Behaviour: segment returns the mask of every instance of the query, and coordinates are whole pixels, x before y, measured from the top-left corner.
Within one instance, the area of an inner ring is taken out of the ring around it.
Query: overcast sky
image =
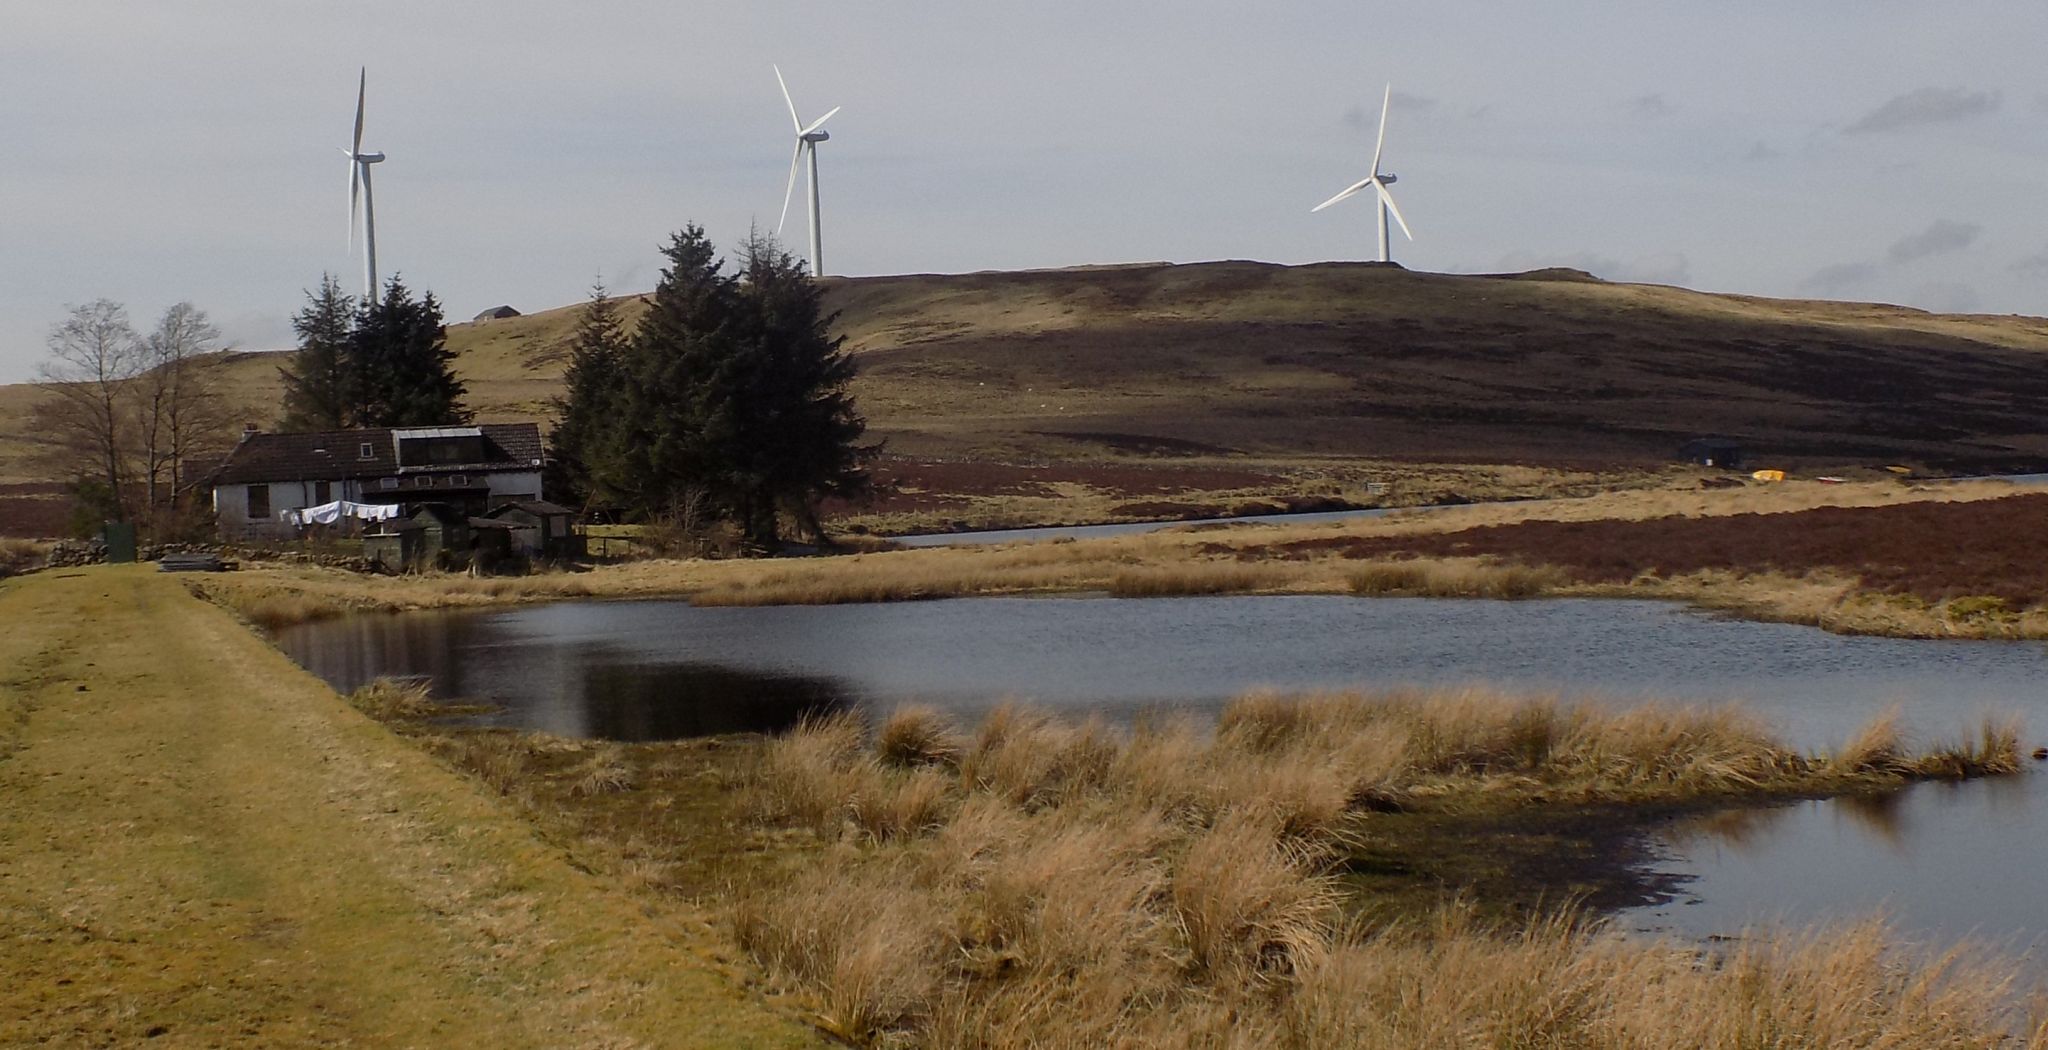
[[[1871,299],[1953,311],[2048,314],[2048,5],[2032,0],[1948,5],[1877,0],[1549,3],[870,3],[686,2],[302,3],[295,0],[23,0],[0,15],[0,381],[29,379],[67,306],[103,296],[126,303],[140,328],[181,298],[205,308],[245,348],[289,345],[289,317],[326,270],[356,291],[362,268],[348,253],[346,146],[359,65],[370,69],[366,146],[390,155],[376,173],[380,269],[441,297],[452,321],[503,302],[530,311],[576,302],[599,276],[617,292],[650,288],[666,234],[693,220],[726,246],[777,219],[792,140],[770,63],[780,62],[805,118],[842,105],[821,153],[828,272],[861,275],[1143,261],[1363,259],[1373,257],[1372,211],[1363,197],[1311,216],[1310,207],[1365,174],[1383,86],[1396,89],[1385,164],[1416,237],[1394,256],[1412,268],[1468,273],[1568,264],[1608,277],[1777,296]],[[784,239],[804,244],[800,197]]]

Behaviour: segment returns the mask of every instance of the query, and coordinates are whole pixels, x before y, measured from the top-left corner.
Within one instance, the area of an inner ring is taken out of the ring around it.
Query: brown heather
[[[1560,700],[1521,700],[1469,691],[1247,696],[1231,703],[1212,732],[1175,717],[1121,731],[1005,705],[964,736],[931,710],[902,711],[873,734],[849,716],[815,721],[772,743],[749,791],[758,818],[822,833],[825,852],[783,883],[743,894],[735,912],[740,941],[771,973],[813,997],[826,1028],[858,1045],[953,1047],[1601,1048],[1935,1046],[2048,1048],[2048,1027],[2018,1038],[2013,994],[1995,961],[1953,953],[1909,968],[1876,924],[1829,933],[1756,934],[1715,950],[1626,936],[1565,910],[1510,929],[1452,906],[1423,921],[1365,922],[1336,877],[1346,844],[1381,808],[1454,809],[1548,801],[1666,801],[1883,787],[1912,777],[1981,775],[2018,761],[2007,727],[1990,723],[1976,740],[1923,755],[1905,752],[1894,715],[1882,718],[1828,759],[1786,749],[1739,710],[1654,707],[1618,712]]]

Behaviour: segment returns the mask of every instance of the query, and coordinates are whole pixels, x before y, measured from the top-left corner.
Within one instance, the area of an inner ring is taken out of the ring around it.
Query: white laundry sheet
[[[286,522],[294,526],[302,526],[310,524],[332,524],[347,516],[366,521],[381,521],[399,517],[399,507],[394,504],[371,504],[346,501],[334,501],[321,505],[300,509],[287,509],[280,512],[280,517]]]

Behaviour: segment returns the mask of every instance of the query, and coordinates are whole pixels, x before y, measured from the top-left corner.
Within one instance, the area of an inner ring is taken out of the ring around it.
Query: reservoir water
[[[2048,648],[2040,644],[1843,637],[1800,626],[1733,621],[1662,603],[1589,600],[1493,601],[1294,596],[1160,599],[1028,598],[810,607],[696,608],[682,602],[579,602],[482,612],[355,617],[283,629],[278,642],[302,665],[344,691],[383,675],[424,676],[437,696],[496,704],[486,722],[576,736],[635,741],[786,727],[807,711],[930,703],[968,719],[1009,697],[1123,720],[1151,707],[1209,712],[1250,688],[1303,689],[1482,684],[1517,693],[1555,693],[1620,704],[1641,699],[1746,705],[1803,748],[1828,748],[1892,705],[1923,740],[1960,734],[1992,710],[2023,716],[2031,749],[2048,726]],[[2002,780],[1916,787],[1881,800],[1833,800],[1737,810],[1680,821],[1659,835],[1659,866],[1682,880],[1671,900],[1621,915],[1630,926],[1732,936],[1748,923],[1853,917],[1888,908],[1906,932],[1939,940],[1974,934],[2024,948],[2048,941],[2048,777],[2036,772]]]

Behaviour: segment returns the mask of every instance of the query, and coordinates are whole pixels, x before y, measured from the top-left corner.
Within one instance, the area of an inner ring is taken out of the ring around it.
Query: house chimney
[[[241,441],[245,442],[258,433],[260,429],[256,423],[245,423],[241,436]]]

